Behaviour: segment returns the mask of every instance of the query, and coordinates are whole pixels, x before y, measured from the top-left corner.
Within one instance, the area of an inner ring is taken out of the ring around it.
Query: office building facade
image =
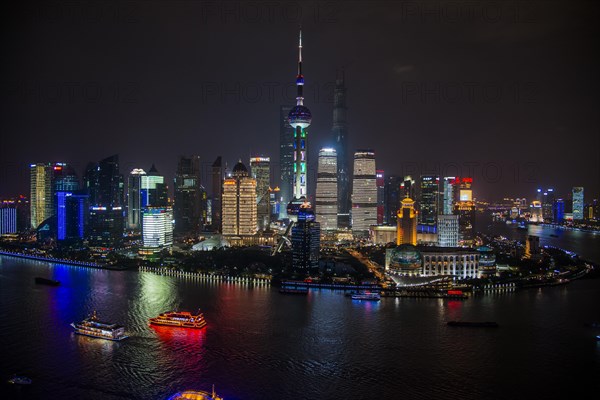
[[[319,151],[318,160],[317,178],[315,207],[314,208],[316,219],[323,231],[337,230],[338,226],[338,197],[339,192],[338,187],[338,172],[337,163],[338,159],[336,149],[332,148],[324,148]]]
[[[368,236],[369,226],[377,224],[377,193],[375,153],[370,150],[357,150],[354,156],[354,165],[352,191],[352,199],[351,222],[353,235],[361,236]]]

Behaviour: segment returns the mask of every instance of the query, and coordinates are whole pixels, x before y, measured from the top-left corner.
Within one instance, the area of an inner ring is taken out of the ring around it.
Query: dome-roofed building
[[[417,248],[417,247],[411,244],[401,244],[401,245],[387,250],[386,255],[386,271],[390,274],[409,276],[413,276],[420,275],[422,270],[423,258],[422,254]]]
[[[480,253],[476,250],[471,248],[449,247],[425,246],[414,246],[410,244],[403,244],[396,247],[387,249],[385,267],[386,272],[397,284],[405,284],[407,280],[398,278],[424,277],[437,278],[441,276],[453,277],[451,279],[463,279],[480,278],[480,272],[479,265]]]

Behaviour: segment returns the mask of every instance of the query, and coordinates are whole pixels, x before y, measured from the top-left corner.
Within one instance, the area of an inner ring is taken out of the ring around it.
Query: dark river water
[[[306,297],[280,294],[274,287],[203,282],[190,278],[160,276],[149,272],[97,270],[1,256],[0,261],[0,388],[5,399],[163,399],[182,389],[209,390],[214,383],[218,393],[228,399],[521,399],[580,398],[581,389],[593,390],[586,398],[595,398],[600,389],[600,341],[594,340],[600,329],[583,327],[585,322],[600,321],[600,279],[583,279],[563,286],[487,295],[461,301],[430,299],[384,299],[379,303],[353,301],[339,292],[315,289]],[[131,338],[117,343],[74,335],[69,323],[81,320],[95,309],[100,318],[124,324]],[[202,331],[148,327],[148,318],[173,308],[195,310],[201,307],[209,325]],[[446,320],[498,321],[499,329],[452,328],[445,325]],[[30,387],[13,387],[5,382],[14,372],[34,379]],[[59,288],[35,285],[34,276],[43,276],[61,281]],[[593,244],[597,257],[599,237],[587,236],[574,242]],[[574,232],[564,232],[563,243],[569,243]]]

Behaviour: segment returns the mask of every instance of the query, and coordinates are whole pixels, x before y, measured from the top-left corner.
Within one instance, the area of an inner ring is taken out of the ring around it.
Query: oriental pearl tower
[[[312,116],[310,110],[303,105],[304,99],[303,95],[304,79],[302,72],[302,33],[300,29],[299,37],[298,56],[298,71],[296,79],[297,93],[296,99],[297,103],[290,111],[288,115],[288,121],[294,130],[294,147],[293,188],[293,200],[287,205],[289,219],[295,219],[301,206],[308,207],[307,200],[307,133],[306,128],[311,125]]]

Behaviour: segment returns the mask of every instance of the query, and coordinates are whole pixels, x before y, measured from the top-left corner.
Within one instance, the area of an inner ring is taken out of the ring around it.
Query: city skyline
[[[378,166],[390,175],[472,176],[477,184],[477,197],[492,200],[506,195],[524,197],[536,186],[551,186],[564,194],[574,186],[586,186],[586,197],[597,198],[599,189],[598,133],[593,117],[598,80],[588,80],[596,66],[584,50],[594,28],[586,23],[588,2],[581,9],[569,3],[554,3],[543,9],[519,4],[517,20],[507,8],[497,20],[487,21],[476,12],[458,29],[454,20],[433,25],[422,9],[408,10],[397,5],[388,16],[377,6],[362,14],[357,2],[343,8],[335,2],[316,19],[314,6],[302,5],[306,20],[280,17],[267,25],[232,19],[223,22],[218,9],[213,13],[191,3],[188,12],[204,23],[196,23],[176,8],[142,7],[132,12],[131,21],[105,19],[86,29],[65,12],[55,20],[44,20],[43,6],[35,10],[37,18],[22,18],[23,26],[10,21],[3,28],[14,40],[2,40],[11,65],[4,65],[7,89],[2,96],[5,144],[0,151],[3,164],[0,191],[3,197],[26,193],[28,164],[38,162],[70,162],[81,177],[87,162],[119,153],[123,173],[154,163],[172,183],[179,155],[197,153],[204,168],[203,185],[209,186],[211,163],[218,154],[231,161],[261,154],[278,161],[279,106],[293,103],[294,89],[288,73],[293,66],[291,45],[301,21],[309,64],[306,69],[311,78],[305,94],[316,121],[310,126],[309,185],[315,186],[317,149],[334,145],[331,133],[335,72],[344,68],[347,96],[350,156],[357,148],[372,148],[378,153]],[[103,57],[94,48],[85,46],[101,38],[120,52]],[[392,150],[408,140],[417,150],[398,158]],[[160,10],[180,21],[177,32],[170,23],[154,20]],[[528,55],[528,43],[540,36],[549,39],[536,42],[536,56]],[[443,45],[460,43],[466,51],[443,52]],[[17,7],[12,10],[16,16],[30,16],[30,8]],[[160,39],[150,51],[148,38],[155,29]],[[557,143],[570,142],[577,151],[563,152]],[[259,39],[266,46],[259,50],[249,44]],[[212,31],[219,34],[216,43],[207,42]],[[487,146],[488,138],[498,138],[499,146]],[[65,30],[43,30],[50,24],[62,26]],[[154,56],[154,51],[169,55],[163,62]],[[222,59],[228,67],[219,69],[213,59]],[[21,147],[21,137],[28,137],[32,146]],[[579,74],[567,75],[568,66],[576,66]],[[401,21],[402,36],[391,30]],[[138,50],[130,52],[135,40],[142,41]],[[228,63],[233,54],[245,63]],[[32,50],[26,55],[19,51],[20,45]],[[364,29],[352,29],[357,22],[364,22]],[[493,34],[500,27],[507,35]],[[256,89],[260,94],[251,98],[250,91]],[[384,49],[382,38],[392,45]],[[148,61],[143,69],[140,60]],[[570,29],[577,22],[578,30]]]
[[[587,379],[600,367],[600,135],[597,117],[600,63],[593,54],[600,3],[581,0],[529,1],[379,0],[275,1],[39,1],[3,2],[0,172],[0,336],[7,345],[0,360],[5,398],[258,399],[438,399],[491,399],[575,397],[596,383]]]

